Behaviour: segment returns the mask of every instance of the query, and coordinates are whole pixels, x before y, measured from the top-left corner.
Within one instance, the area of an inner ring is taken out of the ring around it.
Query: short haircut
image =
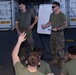
[[[70,46],[68,49],[68,53],[74,55],[76,55],[76,46]]]
[[[33,51],[38,53],[40,57],[43,55],[43,49],[41,48],[35,47],[33,50]]]
[[[19,5],[23,4],[24,5],[25,5],[25,1],[19,1]]]
[[[56,2],[51,3],[57,5],[59,7],[60,7],[60,3],[55,1]]]
[[[33,66],[38,66],[38,64],[40,61],[39,56],[37,52],[32,52],[28,55],[27,62],[28,60],[28,65]]]

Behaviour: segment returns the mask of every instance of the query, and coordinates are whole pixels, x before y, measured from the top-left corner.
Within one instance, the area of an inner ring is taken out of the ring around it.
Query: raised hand
[[[20,34],[18,40],[20,42],[24,42],[26,39],[26,33],[24,32]]]

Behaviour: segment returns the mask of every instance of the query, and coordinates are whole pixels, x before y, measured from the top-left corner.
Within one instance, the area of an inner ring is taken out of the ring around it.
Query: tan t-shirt
[[[67,74],[72,75],[76,75],[76,58],[73,58],[73,59],[65,63],[62,68],[61,72],[65,75]]]
[[[35,18],[36,14],[35,15],[33,11],[28,10],[25,12],[19,12],[16,17],[15,20],[16,21],[18,21],[18,26],[21,28],[29,28],[29,27],[31,24],[32,19]]]
[[[50,16],[49,22],[53,23],[52,24],[52,28],[58,28],[64,25],[65,24],[63,24],[65,20],[66,22],[66,15],[65,17],[64,13],[60,12],[57,14],[52,13]]]

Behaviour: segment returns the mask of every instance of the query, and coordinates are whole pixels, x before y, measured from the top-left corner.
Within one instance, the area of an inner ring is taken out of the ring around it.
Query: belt
[[[18,27],[21,29],[29,29],[29,27]]]
[[[61,30],[55,31],[51,30],[51,31],[56,33],[57,32],[64,32]]]

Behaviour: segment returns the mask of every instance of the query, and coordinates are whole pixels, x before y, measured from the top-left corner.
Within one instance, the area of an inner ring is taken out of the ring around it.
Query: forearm
[[[13,56],[17,56],[19,52],[19,49],[21,44],[22,43],[18,42],[17,43],[13,50],[12,55]]]
[[[12,54],[13,64],[14,64],[18,61],[20,61],[18,56],[19,50],[21,44],[22,43],[18,42],[17,43],[13,50]]]
[[[36,16],[33,23],[30,25],[34,25],[33,26],[37,23],[38,19],[38,17]]]
[[[13,64],[14,66],[16,62],[20,62],[20,60],[18,56],[18,55],[20,48],[21,43],[25,41],[26,39],[26,33],[24,32],[20,34],[18,40],[18,41],[15,46],[13,50],[12,55]]]
[[[51,26],[51,22],[49,22],[44,26],[47,27]]]
[[[64,22],[63,26],[59,27],[58,30],[65,30],[63,29],[67,28],[67,22]]]
[[[15,21],[15,27],[17,31],[18,32],[19,32],[18,21]]]
[[[15,25],[17,32],[19,31],[18,24],[15,24]]]

